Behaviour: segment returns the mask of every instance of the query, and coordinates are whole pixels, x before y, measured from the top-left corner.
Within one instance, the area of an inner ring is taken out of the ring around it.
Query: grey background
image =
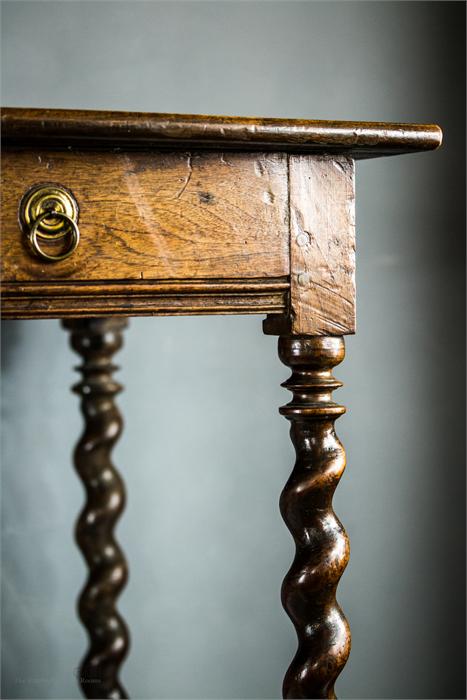
[[[346,384],[337,396],[350,410],[337,426],[348,453],[348,467],[335,498],[335,508],[350,534],[353,555],[338,592],[353,631],[353,652],[336,688],[342,698],[464,698],[464,329],[463,159],[464,155],[464,3],[346,2],[2,2],[2,104],[11,106],[70,107],[343,119],[437,122],[445,129],[445,146],[434,153],[362,162],[357,167],[358,334],[347,341],[347,358],[336,373]],[[279,585],[293,555],[292,540],[280,518],[276,501],[294,461],[286,423],[276,411],[288,398],[279,385],[289,374],[276,357],[276,339],[261,335],[261,317],[133,319],[119,361],[126,390],[119,401],[126,417],[126,431],[114,455],[129,488],[128,509],[117,531],[131,565],[131,579],[119,605],[132,630],[132,650],[122,675],[134,698],[275,698],[296,644],[292,625],[279,605]],[[83,501],[83,492],[70,464],[71,447],[82,428],[76,398],[69,391],[76,360],[57,321],[4,323],[3,335],[3,608],[3,698],[77,698],[74,670],[87,642],[74,613],[75,598],[86,571],[72,539],[73,523]]]

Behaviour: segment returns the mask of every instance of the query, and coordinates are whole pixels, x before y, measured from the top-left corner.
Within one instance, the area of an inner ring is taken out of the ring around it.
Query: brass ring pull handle
[[[74,251],[78,245],[80,237],[78,225],[78,205],[71,191],[56,183],[40,183],[29,189],[22,198],[19,208],[19,221],[31,249],[35,255],[49,262],[57,262],[68,258]],[[59,252],[47,252],[38,239],[51,243],[55,243],[64,239]]]
[[[51,216],[50,212],[45,212],[36,219],[29,232],[29,242],[34,253],[38,256],[50,262],[55,262],[63,260],[69,257],[74,251],[78,245],[80,237],[79,229],[77,223],[69,216],[62,212],[54,212],[53,216],[65,221],[69,223],[69,231],[70,237],[69,244],[63,253],[55,255],[45,252],[40,246],[38,242],[38,238],[44,238],[38,229],[43,221]],[[61,233],[57,238],[63,237],[64,233]]]

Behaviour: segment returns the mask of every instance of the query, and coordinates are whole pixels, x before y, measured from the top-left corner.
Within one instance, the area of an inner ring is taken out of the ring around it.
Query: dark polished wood
[[[437,125],[373,122],[337,121],[197,115],[163,114],[111,111],[5,108],[2,112],[2,138],[6,144],[72,146],[86,147],[187,148],[205,149],[266,150],[299,152],[346,153],[358,159],[428,150],[441,146],[442,131]]]
[[[339,337],[304,337],[280,336],[279,341],[279,355],[282,362],[292,369],[292,376],[281,385],[293,392],[293,399],[279,410],[291,423],[291,437],[296,453],[296,462],[292,473],[281,495],[280,506],[282,515],[293,536],[296,546],[295,558],[282,586],[282,602],[296,629],[298,640],[298,649],[284,679],[283,698],[335,698],[334,683],[346,662],[350,651],[350,630],[345,617],[336,601],[336,587],[349,559],[349,540],[332,507],[332,497],[345,467],[345,451],[334,430],[334,421],[346,411],[332,400],[332,391],[343,385],[332,376],[332,368],[344,359],[344,339]]]
[[[127,653],[129,642],[128,630],[116,607],[116,601],[126,582],[128,574],[126,560],[113,534],[114,527],[124,508],[125,492],[122,480],[111,461],[111,451],[122,430],[122,418],[114,400],[121,387],[111,376],[117,367],[112,364],[112,357],[122,346],[122,331],[127,324],[125,319],[108,318],[64,321],[64,327],[70,331],[72,348],[83,358],[83,364],[77,368],[83,379],[72,388],[81,398],[81,407],[85,422],[84,432],[75,449],[74,458],[76,468],[86,491],[86,502],[76,524],[76,539],[89,568],[89,576],[78,602],[79,617],[88,631],[90,642],[89,649],[81,664],[79,680],[83,694],[88,698],[128,698],[127,694],[118,677],[120,667]]]

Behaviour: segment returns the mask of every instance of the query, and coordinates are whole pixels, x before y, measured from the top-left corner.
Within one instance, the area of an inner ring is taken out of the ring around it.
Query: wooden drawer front
[[[3,282],[97,282],[151,280],[276,278],[289,275],[289,242],[287,188],[287,156],[283,154],[245,153],[185,152],[53,151],[11,149],[3,153],[2,260]],[[32,186],[42,182],[55,182],[71,190],[79,205],[80,244],[72,256],[61,262],[47,263],[33,256],[26,246],[18,224],[18,207],[23,194]]]

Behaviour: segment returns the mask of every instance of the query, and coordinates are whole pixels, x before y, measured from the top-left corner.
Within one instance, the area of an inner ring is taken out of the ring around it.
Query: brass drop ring
[[[78,226],[75,220],[69,215],[59,211],[52,211],[53,216],[68,223],[67,230],[67,235],[70,235],[69,244],[64,252],[57,255],[53,255],[46,252],[41,248],[38,242],[38,238],[42,237],[38,230],[42,221],[51,216],[51,211],[46,211],[37,218],[32,225],[28,235],[29,242],[32,249],[35,254],[43,259],[51,262],[55,262],[63,260],[69,257],[77,247],[80,239],[80,234]]]

